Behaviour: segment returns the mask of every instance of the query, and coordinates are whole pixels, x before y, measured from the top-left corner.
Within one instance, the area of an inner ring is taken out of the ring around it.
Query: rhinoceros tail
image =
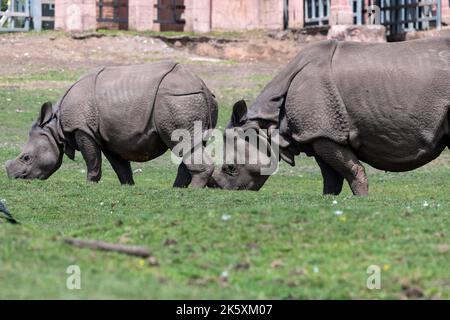
[[[207,104],[208,112],[208,121],[209,119],[208,129],[214,129],[216,125],[217,119],[217,113],[218,107],[217,102],[213,93],[203,84],[203,89],[205,96]],[[213,115],[214,112],[214,117]]]

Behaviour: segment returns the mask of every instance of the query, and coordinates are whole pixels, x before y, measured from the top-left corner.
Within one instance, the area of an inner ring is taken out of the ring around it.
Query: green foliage
[[[340,197],[323,197],[321,176],[317,164],[303,155],[297,159],[297,166],[292,168],[282,164],[278,173],[272,177],[260,192],[209,190],[171,189],[176,173],[176,165],[171,163],[169,154],[144,164],[132,164],[143,171],[135,175],[136,187],[121,187],[109,165],[105,160],[104,179],[98,184],[85,184],[85,164],[78,153],[74,163],[65,157],[63,167],[47,181],[9,181],[3,172],[0,176],[0,199],[5,199],[12,213],[22,224],[18,226],[0,224],[0,298],[70,298],[209,298],[220,299],[243,298],[338,298],[378,298],[383,299],[412,297],[407,288],[417,288],[425,298],[450,298],[448,272],[450,268],[449,233],[450,219],[449,176],[449,155],[447,151],[439,160],[418,170],[407,173],[385,173],[369,168],[370,196],[363,199],[351,196],[348,185]],[[17,155],[42,102],[49,100],[56,101],[63,90],[30,89],[0,89],[0,164]],[[62,243],[65,236],[147,246],[160,265],[154,266],[139,258],[72,247]],[[66,268],[71,265],[80,265],[82,274],[82,289],[71,291],[66,288]],[[382,271],[382,290],[369,290],[366,286],[369,265],[379,265]],[[224,126],[230,114],[231,99],[220,106],[220,126]],[[245,95],[253,98],[260,89],[259,80],[267,76],[256,76],[245,81],[257,81]],[[65,77],[49,72],[45,78],[49,81],[67,81],[77,78],[75,74]],[[42,77],[33,74],[20,77],[20,81],[34,81]],[[227,95],[239,96],[230,85]]]

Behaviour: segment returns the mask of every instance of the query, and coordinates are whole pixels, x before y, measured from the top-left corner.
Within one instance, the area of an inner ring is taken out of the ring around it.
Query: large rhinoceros
[[[280,158],[294,166],[294,156],[302,152],[315,158],[322,172],[324,184],[323,194],[339,194],[346,178],[354,195],[366,195],[368,191],[368,180],[361,160],[376,168],[387,171],[406,171],[415,169],[436,158],[450,142],[449,130],[450,82],[450,39],[435,38],[397,43],[366,43],[326,41],[306,46],[265,88],[248,111],[244,101],[235,104],[229,127],[250,128],[278,128],[280,136]],[[215,171],[208,185],[229,189],[246,189],[259,190],[269,177],[260,174],[258,166],[228,164]]]
[[[69,158],[74,159],[75,150],[80,150],[87,166],[87,181],[96,182],[100,180],[102,153],[107,157],[122,184],[134,184],[130,161],[145,162],[162,155],[168,148],[173,149],[177,143],[170,138],[175,129],[184,129],[192,133],[196,121],[202,124],[202,130],[207,130],[216,126],[218,109],[215,99],[202,80],[190,72],[186,67],[174,62],[159,62],[150,64],[100,68],[82,77],[66,92],[53,108],[50,102],[43,105],[37,122],[33,124],[28,142],[19,156],[15,160],[6,162],[7,175],[11,178],[46,179],[60,167],[64,152]],[[204,187],[214,169],[212,164],[195,164],[190,161],[183,161],[180,165],[174,187]],[[203,145],[192,146],[203,150]]]

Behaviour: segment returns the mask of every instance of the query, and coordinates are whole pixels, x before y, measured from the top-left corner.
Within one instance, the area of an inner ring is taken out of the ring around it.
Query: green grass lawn
[[[177,166],[171,163],[169,154],[145,164],[133,164],[134,169],[141,168],[142,172],[135,175],[136,187],[121,187],[109,164],[105,161],[103,180],[97,185],[85,183],[85,165],[78,153],[75,163],[65,158],[62,168],[47,181],[9,181],[4,172],[0,176],[0,199],[6,199],[8,207],[22,225],[0,224],[0,298],[66,298],[71,299],[94,298],[135,298],[164,299],[171,298],[252,299],[325,298],[350,299],[367,298],[383,299],[417,297],[413,291],[423,294],[423,298],[450,298],[450,240],[450,164],[447,153],[441,160],[413,172],[397,174],[380,172],[369,168],[370,196],[365,198],[352,197],[347,184],[342,195],[337,197],[323,197],[321,175],[315,162],[302,155],[293,169],[283,163],[278,173],[272,177],[260,192],[176,189],[171,189]],[[48,100],[56,101],[63,90],[30,89],[24,90],[0,89],[0,164],[16,156],[42,103]],[[65,236],[147,246],[160,266],[154,266],[139,258],[72,247],[63,243]],[[81,267],[81,290],[67,290],[66,285],[66,270],[71,264]],[[367,269],[371,264],[381,267],[381,290],[370,290],[366,288]],[[57,73],[45,72],[44,78],[49,81],[71,81],[78,76],[69,71],[65,77]],[[224,125],[230,113],[229,103],[220,107],[220,125]],[[2,80],[12,82],[42,79],[35,74]]]

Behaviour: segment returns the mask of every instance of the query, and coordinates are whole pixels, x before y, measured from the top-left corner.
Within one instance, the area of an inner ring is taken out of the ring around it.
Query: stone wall
[[[55,28],[70,31],[83,31],[96,29],[97,24],[96,19],[96,0],[55,0]]]
[[[117,29],[124,30],[128,29],[128,22],[124,21],[128,19],[128,11],[129,9],[128,4],[128,0],[119,0],[118,3],[119,7],[118,12],[118,16],[114,17],[115,12],[114,5],[115,0],[102,0],[103,6],[101,11],[103,19],[109,19],[118,18],[122,20],[119,22],[102,21],[102,22],[97,21],[97,28],[106,29]],[[96,17],[100,17],[100,13],[99,0],[96,0]]]
[[[159,25],[153,22],[157,17],[155,8],[156,0],[145,0],[147,1],[139,0],[129,0],[128,18],[129,22],[129,30],[146,31],[159,31]]]
[[[212,1],[212,30],[244,30],[255,29],[259,26],[258,5],[259,0],[230,0],[226,1]]]
[[[329,25],[349,25],[353,24],[353,14],[352,7],[349,0],[331,0],[330,7],[330,18]]]
[[[259,0],[257,6],[258,4],[258,22],[257,29],[268,29],[270,30],[283,29],[284,26],[283,11],[284,6],[283,1],[277,0]]]
[[[289,28],[298,29],[303,28],[304,24],[304,0],[290,0],[289,3],[289,22],[288,26]]]
[[[185,21],[185,25],[162,25],[153,22],[157,17],[156,0],[120,0],[128,3],[128,25],[97,23],[98,13],[97,0],[55,0],[55,28],[70,31],[79,31],[94,30],[101,27],[118,28],[128,28],[132,30],[145,31],[149,30],[158,31],[166,31],[170,30],[183,31],[206,32],[217,30],[234,31],[258,29],[264,29],[273,30],[282,29],[284,25],[283,16],[283,0],[179,0],[178,4],[184,4],[186,8],[182,16]],[[349,0],[331,0],[330,11],[330,25],[352,25],[353,21],[352,9]],[[304,24],[304,0],[289,0],[289,28],[302,28]],[[450,12],[449,1],[442,0],[442,19],[443,25],[450,25]],[[170,10],[162,15],[170,17]]]
[[[70,31],[81,31],[94,30],[98,28],[123,29],[127,27],[125,23],[113,23],[97,22],[98,12],[97,0],[55,0],[55,28]],[[143,31],[152,30],[159,31],[159,25],[152,23],[156,17],[155,8],[156,0],[128,0],[128,28],[134,30]],[[103,17],[111,18],[113,15],[111,7],[104,7],[103,12]],[[122,8],[119,14],[121,18],[126,18],[126,11]],[[109,1],[105,0],[106,4]]]
[[[186,7],[184,15],[186,22],[185,26],[184,31],[205,32],[211,31],[211,0],[185,0],[185,5]]]
[[[445,26],[450,26],[450,1],[444,0],[442,0],[441,3],[441,16],[442,24]]]
[[[186,8],[182,17],[186,22],[184,26],[176,25],[163,26],[153,22],[157,16],[157,10],[154,6],[158,0],[128,0],[128,29],[141,31],[150,30],[159,31],[164,29],[168,30],[206,32],[214,30],[231,30],[235,31],[257,29],[283,29],[283,0],[180,0],[179,4],[184,3]],[[55,0],[55,28],[71,31],[79,31],[92,30],[105,27],[115,29],[127,28],[126,26],[113,23],[97,22],[98,11],[97,0]],[[290,13],[289,18],[289,26],[299,28],[303,26],[303,0],[289,0]],[[112,7],[103,7],[103,17],[112,17]],[[108,0],[103,0],[106,4]]]

